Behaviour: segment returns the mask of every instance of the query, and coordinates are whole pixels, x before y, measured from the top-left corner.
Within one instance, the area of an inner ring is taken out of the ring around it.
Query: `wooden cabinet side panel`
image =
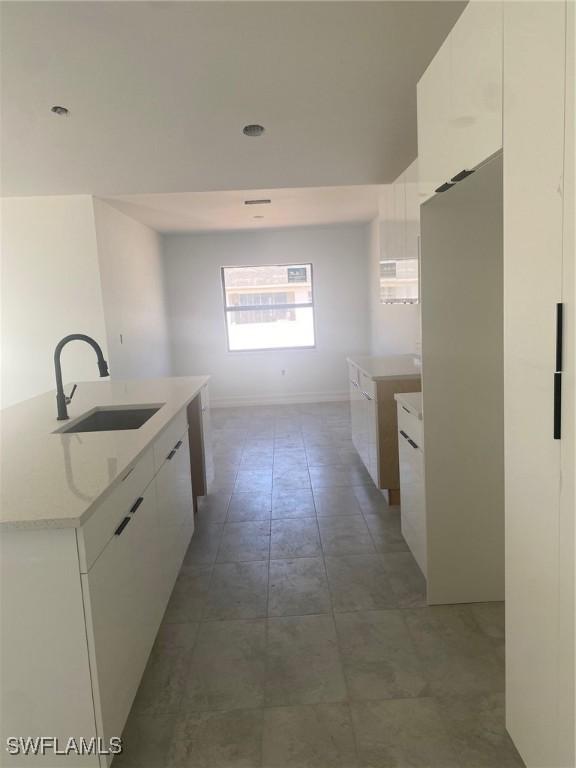
[[[196,500],[198,496],[203,496],[207,494],[207,483],[204,438],[202,426],[202,411],[201,396],[197,395],[189,404],[187,408],[188,426],[189,448],[194,504],[196,510]]]
[[[378,485],[380,489],[399,489],[400,485],[397,430],[397,409],[393,394],[403,392],[421,392],[421,381],[419,377],[388,380],[377,382],[378,418],[378,464],[379,470]]]

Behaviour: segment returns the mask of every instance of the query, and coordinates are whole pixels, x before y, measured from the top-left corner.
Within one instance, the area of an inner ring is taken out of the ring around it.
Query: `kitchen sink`
[[[162,407],[161,405],[147,406],[136,405],[124,407],[97,407],[71,424],[57,430],[58,433],[72,433],[91,432],[133,430],[138,429],[144,424]]]

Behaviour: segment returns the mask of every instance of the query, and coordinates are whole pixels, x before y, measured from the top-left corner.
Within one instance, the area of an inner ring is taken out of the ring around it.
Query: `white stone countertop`
[[[346,359],[355,365],[374,381],[383,380],[393,378],[400,378],[421,377],[421,362],[419,357],[414,354],[401,355],[380,357],[367,356],[351,357]]]
[[[395,400],[405,407],[420,420],[422,420],[422,392],[415,392],[413,393],[396,393],[394,396]]]
[[[55,390],[0,411],[1,456],[0,461],[0,525],[4,528],[47,528],[78,527],[88,519],[99,498],[119,481],[170,421],[196,396],[209,380],[208,375],[141,380],[81,382],[68,409],[70,421],[57,421]],[[64,434],[53,433],[96,407],[161,404],[162,408],[138,429]],[[64,389],[68,394],[71,388],[68,384]]]

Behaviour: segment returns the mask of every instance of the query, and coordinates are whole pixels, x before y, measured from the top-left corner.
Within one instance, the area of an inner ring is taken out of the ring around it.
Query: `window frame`
[[[220,267],[221,282],[227,350],[231,354],[249,354],[263,352],[299,351],[315,350],[317,346],[317,335],[315,305],[314,278],[313,262],[287,262],[289,263],[225,265]],[[229,312],[242,311],[252,311],[265,308],[281,310],[285,309],[312,308],[312,324],[314,340],[313,345],[273,347],[244,349],[231,349],[227,316]],[[311,298],[310,302],[302,303],[302,302],[264,306],[260,305],[237,306],[233,307],[227,304],[226,292],[225,269],[254,269],[272,267],[289,268],[299,266],[310,267],[310,292]]]

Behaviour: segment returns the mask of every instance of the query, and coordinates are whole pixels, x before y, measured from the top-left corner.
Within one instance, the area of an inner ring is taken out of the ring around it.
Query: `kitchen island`
[[[81,383],[69,407],[69,421],[56,421],[55,393],[45,394],[2,411],[1,548],[2,698],[1,702],[3,747],[7,737],[55,737],[59,749],[98,737],[105,752],[111,738],[120,737],[194,527],[193,475],[205,478],[209,454],[206,401],[208,376]],[[49,748],[45,755],[4,757],[2,765],[75,766],[108,766],[113,754],[78,754],[74,748],[65,756]],[[79,428],[85,415],[103,410],[110,412],[134,409],[151,416],[138,428],[88,432],[60,431]]]
[[[378,488],[385,491],[390,504],[400,504],[400,490],[396,405],[394,399],[396,393],[421,391],[420,359],[415,355],[407,354],[385,357],[361,356],[347,359],[349,379],[352,431],[352,439],[360,457]]]

